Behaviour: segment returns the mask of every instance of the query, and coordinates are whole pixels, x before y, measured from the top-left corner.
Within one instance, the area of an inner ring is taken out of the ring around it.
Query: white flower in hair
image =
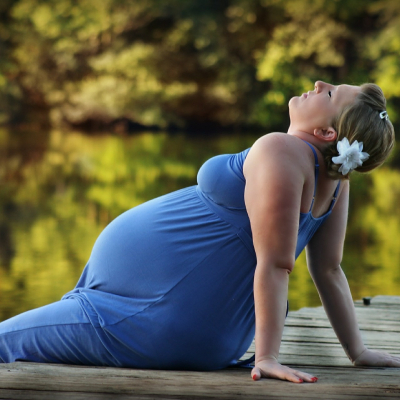
[[[337,149],[340,155],[332,158],[333,163],[337,164],[341,164],[339,170],[343,175],[347,175],[349,172],[362,165],[364,161],[369,158],[369,154],[365,152],[362,152],[363,147],[363,143],[356,140],[350,145],[348,140],[346,137],[337,143]]]

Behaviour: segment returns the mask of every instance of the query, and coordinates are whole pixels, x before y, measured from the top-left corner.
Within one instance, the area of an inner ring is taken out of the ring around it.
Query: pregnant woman
[[[349,175],[353,170],[367,172],[383,163],[394,145],[394,131],[386,111],[386,101],[379,87],[370,83],[361,86],[333,85],[318,81],[313,90],[289,101],[290,125],[288,133],[272,133],[259,138],[251,148],[238,154],[217,156],[207,161],[198,172],[198,185],[177,191],[147,202],[124,213],[106,227],[95,243],[89,260],[75,288],[57,302],[19,315],[0,324],[0,362],[27,361],[158,369],[213,370],[233,365],[245,352],[255,336],[256,350],[253,378],[272,377],[298,382],[314,382],[316,377],[281,365],[277,361],[287,307],[288,280],[296,258],[306,246],[309,269],[332,325],[350,360],[357,365],[400,367],[400,358],[367,349],[362,341],[355,316],[351,294],[340,265],[346,228],[349,192]]]

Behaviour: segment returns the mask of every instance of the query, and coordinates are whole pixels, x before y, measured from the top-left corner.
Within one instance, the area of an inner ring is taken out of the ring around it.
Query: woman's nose
[[[315,89],[317,93],[318,93],[325,89],[326,90],[332,90],[334,87],[334,85],[327,83],[323,81],[316,81],[315,84]]]
[[[315,84],[315,90],[317,93],[321,91],[321,90],[325,84],[325,82],[321,81],[316,81]]]

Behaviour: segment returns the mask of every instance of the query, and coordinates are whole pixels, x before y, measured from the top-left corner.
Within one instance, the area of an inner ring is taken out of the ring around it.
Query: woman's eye
[[[328,92],[329,97],[332,97],[332,93],[333,92],[329,91]]]

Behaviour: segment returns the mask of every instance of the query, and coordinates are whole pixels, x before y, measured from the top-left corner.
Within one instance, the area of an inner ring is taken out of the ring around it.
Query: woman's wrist
[[[352,363],[355,364],[356,364],[357,360],[368,350],[368,348],[364,346],[364,349],[354,358],[355,359],[351,358]]]
[[[256,354],[255,363],[256,364],[263,361],[269,361],[278,362],[278,358],[272,355],[258,356]]]

